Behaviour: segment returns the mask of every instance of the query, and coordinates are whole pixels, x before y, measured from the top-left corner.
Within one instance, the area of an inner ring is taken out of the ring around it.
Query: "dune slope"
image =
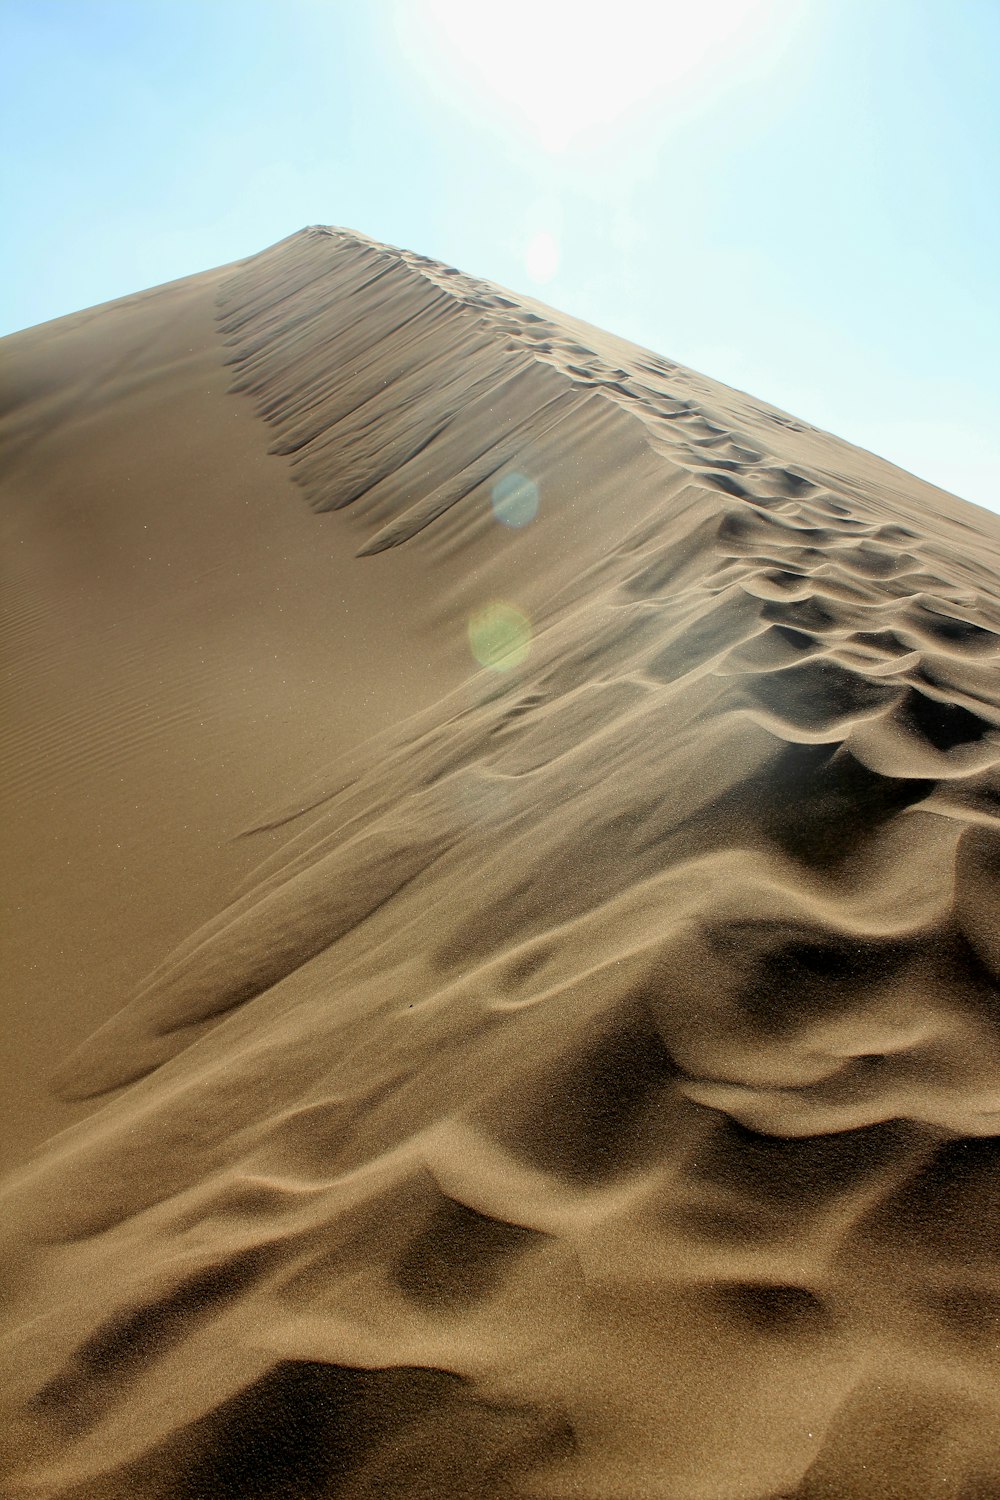
[[[1000,521],[782,413],[513,293],[349,232],[312,228],[239,265],[10,340],[13,398],[7,409],[9,515],[47,559],[67,515],[37,516],[33,496],[62,494],[66,446],[95,466],[109,438],[160,452],[127,503],[93,495],[94,514],[158,516],[175,572],[122,584],[117,550],[73,557],[77,633],[50,623],[66,584],[8,548],[27,581],[8,645],[27,708],[9,750],[39,894],[12,967],[26,985],[61,910],[107,913],[122,896],[104,867],[65,869],[55,828],[87,797],[135,831],[128,885],[152,893],[128,963],[70,952],[52,972],[102,996],[47,1001],[68,1014],[31,1044],[52,1069],[47,1141],[20,1154],[2,1188],[3,1256],[10,1270],[2,1351],[6,1485],[18,1500],[203,1500],[478,1496],[544,1500],[833,1500],[854,1496],[982,1500],[1000,1493],[1000,1160],[998,841]],[[73,380],[125,345],[132,353],[82,395]],[[175,492],[198,451],[214,477],[194,496]],[[238,691],[274,651],[286,676]],[[209,599],[193,580],[197,556],[223,580]],[[139,793],[173,755],[170,792]],[[133,778],[135,812],[121,809],[112,778]],[[52,708],[65,680],[87,697]],[[80,366],[46,351],[68,339]]]

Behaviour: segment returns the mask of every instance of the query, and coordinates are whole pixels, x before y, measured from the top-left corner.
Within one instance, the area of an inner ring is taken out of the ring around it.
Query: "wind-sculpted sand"
[[[990,1500],[1000,1494],[1000,837],[1000,521],[764,404],[504,290],[349,232],[312,228],[244,263],[8,340],[9,554],[26,578],[8,652],[24,678],[7,772],[35,859],[11,969],[24,994],[36,969],[57,976],[25,1028],[63,1106],[22,1076],[18,1153],[3,1188],[5,1494],[25,1500],[884,1500]],[[132,487],[89,493],[104,551],[56,569],[64,494],[113,413],[119,442],[157,450]],[[137,840],[124,885],[78,863],[88,830],[61,821],[85,799]],[[159,528],[174,572],[122,584],[123,515]],[[248,677],[279,640],[289,676],[263,690]],[[100,931],[66,953],[78,911]],[[211,595],[194,583],[198,555],[219,572]],[[184,489],[192,451],[210,479]]]

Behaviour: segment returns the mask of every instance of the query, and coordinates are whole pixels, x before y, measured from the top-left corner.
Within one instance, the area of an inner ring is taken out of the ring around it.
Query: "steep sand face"
[[[5,982],[2,1044],[8,1048],[0,1137],[10,1158],[75,1117],[43,1088],[54,1062],[117,1009],[152,966],[228,900],[233,884],[257,864],[269,836],[238,837],[273,799],[292,794],[333,757],[454,688],[468,673],[465,646],[425,631],[426,578],[403,554],[395,554],[380,607],[371,608],[371,584],[338,537],[304,511],[284,465],[266,456],[270,437],[247,403],[226,395],[231,380],[214,304],[223,269],[16,335],[3,345],[1,474],[3,696],[0,793],[9,858],[3,872]]]
[[[13,1035],[35,1059],[18,1078],[22,1152],[3,1189],[4,1260],[12,1269],[2,1356],[7,1486],[21,1500],[432,1496],[599,1500],[835,1500],[847,1496],[983,1500],[1000,1492],[998,841],[1000,522],[782,413],[509,292],[346,232],[309,229],[245,263],[9,340],[8,561],[22,590],[10,660],[24,675],[9,741],[24,881],[12,948]],[[46,1061],[63,1104],[41,1107],[37,1070]],[[80,1117],[27,1159],[24,1145]]]

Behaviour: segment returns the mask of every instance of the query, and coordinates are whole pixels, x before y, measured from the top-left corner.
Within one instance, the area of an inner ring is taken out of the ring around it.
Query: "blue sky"
[[[1000,511],[1000,191],[1000,0],[620,0],[596,7],[534,0],[0,0],[0,74],[4,141],[0,332],[6,332],[249,254],[308,223],[338,223],[417,250],[528,293],[773,402],[972,500]]]

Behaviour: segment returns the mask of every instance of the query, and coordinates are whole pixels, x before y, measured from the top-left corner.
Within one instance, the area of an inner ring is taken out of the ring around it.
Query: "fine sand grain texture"
[[[0,1190],[5,1299],[0,1357],[0,1492],[17,1500],[993,1500],[1000,1495],[1000,521],[784,413],[516,294],[347,231],[311,227],[251,259],[6,339],[2,397],[4,920],[7,1175]]]

